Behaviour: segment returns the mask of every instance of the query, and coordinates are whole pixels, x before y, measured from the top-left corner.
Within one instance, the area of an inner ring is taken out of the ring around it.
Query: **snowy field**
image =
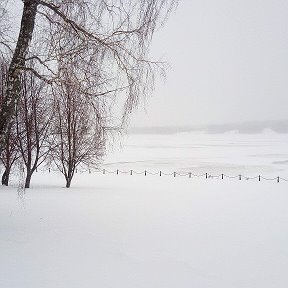
[[[89,288],[93,287],[110,288],[240,288],[288,288],[288,182],[228,179],[198,178],[125,174],[77,173],[70,189],[64,188],[64,180],[59,173],[38,172],[32,180],[32,187],[20,198],[17,193],[17,183],[12,187],[0,187],[0,288]],[[134,135],[125,140],[122,151],[116,151],[108,156],[103,167],[108,170],[163,171],[168,173],[172,171],[217,174],[256,176],[260,174],[268,178],[278,176],[288,179],[288,135],[268,133],[259,135],[240,135],[232,133],[220,135],[190,134],[157,136],[145,135]]]

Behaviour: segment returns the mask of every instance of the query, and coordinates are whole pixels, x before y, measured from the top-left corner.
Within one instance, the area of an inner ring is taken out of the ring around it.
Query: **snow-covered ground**
[[[197,178],[125,174],[77,173],[70,189],[63,188],[65,182],[58,173],[38,172],[33,179],[32,188],[26,191],[24,197],[18,197],[17,187],[0,187],[0,288],[86,288],[90,287],[113,288],[160,288],[164,287],[231,288],[255,288],[288,287],[288,191],[288,182],[228,179]],[[103,167],[109,170],[132,170],[199,172],[236,174],[262,175],[268,177],[280,176],[288,179],[288,136],[268,133],[260,135],[243,135],[231,134],[219,135],[191,134],[156,136],[142,135],[129,137],[124,143],[122,152],[115,152],[108,157]]]

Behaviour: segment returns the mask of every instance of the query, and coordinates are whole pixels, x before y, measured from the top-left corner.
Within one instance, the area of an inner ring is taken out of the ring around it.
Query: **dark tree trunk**
[[[68,167],[68,169],[67,173],[64,174],[66,182],[66,188],[70,188],[72,179],[73,179],[75,167]]]
[[[66,182],[66,188],[70,188],[72,179],[73,177],[71,173],[70,174],[70,170],[68,174],[68,175],[65,176]]]
[[[9,182],[10,169],[8,168],[6,168],[2,176],[2,182],[1,180],[2,185],[7,186],[8,186]]]
[[[66,188],[70,188],[72,178],[67,178],[66,181]]]
[[[27,171],[27,173],[25,183],[25,188],[30,188],[31,177],[32,177],[33,172],[31,171]]]
[[[14,53],[9,67],[7,81],[7,86],[6,93],[3,100],[1,109],[0,126],[0,152],[3,148],[3,144],[5,139],[5,135],[9,124],[15,112],[15,107],[19,98],[20,93],[19,92],[20,83],[19,76],[21,69],[25,64],[25,57],[29,47],[32,38],[34,27],[37,9],[38,3],[39,5],[39,0],[24,0],[24,4],[19,35]]]

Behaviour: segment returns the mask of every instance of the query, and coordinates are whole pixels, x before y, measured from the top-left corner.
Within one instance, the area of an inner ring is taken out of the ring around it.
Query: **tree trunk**
[[[71,178],[67,178],[66,181],[66,188],[70,188],[72,178],[71,180]]]
[[[30,188],[30,184],[32,175],[32,172],[30,171],[28,172],[27,170],[27,173],[25,183],[25,188]]]
[[[66,181],[66,188],[70,188],[71,182],[73,177],[71,173],[68,173],[67,177],[65,177]]]
[[[0,151],[2,151],[4,143],[6,131],[7,131],[9,124],[15,112],[15,107],[20,96],[19,89],[20,91],[19,74],[21,69],[25,64],[25,57],[29,47],[32,38],[34,27],[38,3],[39,5],[39,0],[24,0],[24,4],[19,35],[14,53],[9,67],[7,79],[7,86],[5,95],[3,100],[1,109],[0,126]]]
[[[68,167],[68,171],[66,175],[65,173],[66,184],[66,188],[70,188],[71,182],[74,174],[73,171],[75,168],[73,169],[72,167]]]
[[[2,182],[1,180],[2,185],[7,186],[8,186],[9,182],[10,169],[8,168],[6,168],[2,176]]]

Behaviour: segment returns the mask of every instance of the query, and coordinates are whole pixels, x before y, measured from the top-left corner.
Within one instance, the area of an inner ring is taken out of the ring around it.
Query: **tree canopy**
[[[101,0],[97,1],[73,0],[42,1],[38,0],[23,0],[22,16],[19,34],[15,39],[9,34],[9,29],[13,23],[6,5],[8,1],[1,0],[0,47],[2,57],[8,55],[10,63],[8,71],[7,84],[4,98],[1,107],[0,130],[0,143],[2,143],[9,123],[14,115],[20,92],[19,76],[22,71],[28,71],[49,85],[59,85],[63,79],[61,70],[65,64],[75,63],[75,68],[77,80],[81,85],[82,92],[87,96],[101,98],[105,97],[108,106],[121,99],[123,105],[121,110],[122,122],[138,103],[140,98],[150,93],[154,86],[154,74],[155,70],[164,68],[157,62],[151,61],[148,56],[152,36],[156,29],[164,23],[170,12],[177,5],[177,0]]]

